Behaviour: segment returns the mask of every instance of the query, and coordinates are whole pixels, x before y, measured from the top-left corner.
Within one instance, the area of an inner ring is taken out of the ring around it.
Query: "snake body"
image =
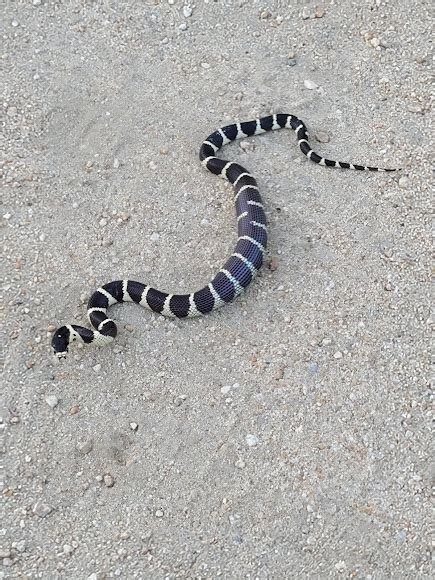
[[[235,249],[223,267],[207,285],[192,294],[169,294],[155,289],[143,283],[126,279],[109,282],[95,291],[88,302],[87,317],[95,330],[72,324],[60,327],[53,333],[52,346],[58,358],[66,357],[70,343],[76,340],[99,346],[109,344],[117,336],[117,325],[107,314],[108,308],[114,304],[124,302],[134,302],[166,317],[183,318],[206,314],[233,300],[248,286],[262,265],[267,242],[267,228],[264,208],[255,178],[240,164],[215,157],[222,146],[238,139],[284,128],[294,129],[300,150],[312,161],[324,166],[367,171],[394,171],[394,169],[384,169],[326,159],[313,151],[308,141],[308,133],[305,124],[296,116],[288,114],[275,114],[250,121],[232,124],[216,130],[202,143],[199,154],[202,163],[210,172],[229,181],[234,188],[238,230],[238,237]]]

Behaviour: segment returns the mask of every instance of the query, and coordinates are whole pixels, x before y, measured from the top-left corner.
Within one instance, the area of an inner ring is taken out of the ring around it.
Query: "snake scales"
[[[137,303],[167,317],[181,318],[198,316],[210,312],[231,301],[247,287],[261,267],[267,243],[267,227],[264,209],[256,181],[250,172],[237,163],[217,158],[216,154],[223,145],[241,138],[289,127],[295,131],[299,148],[311,161],[324,166],[367,171],[396,171],[392,169],[385,169],[329,160],[315,153],[309,145],[307,129],[304,123],[292,114],[275,114],[255,120],[228,125],[215,131],[202,143],[199,154],[202,164],[211,172],[229,181],[234,187],[238,234],[235,250],[223,267],[207,285],[195,292],[188,294],[169,294],[155,289],[143,283],[126,279],[109,282],[95,291],[88,302],[87,316],[95,330],[73,324],[60,327],[53,333],[52,346],[58,358],[66,357],[70,343],[78,339],[87,344],[102,346],[112,342],[117,333],[117,325],[107,314],[108,308],[114,304],[128,301]]]

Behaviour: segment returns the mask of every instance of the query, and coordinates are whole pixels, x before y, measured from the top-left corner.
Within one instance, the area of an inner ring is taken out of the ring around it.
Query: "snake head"
[[[60,359],[65,358],[68,351],[69,338],[70,332],[66,326],[64,326],[57,329],[54,334],[52,340],[52,345],[55,355]]]

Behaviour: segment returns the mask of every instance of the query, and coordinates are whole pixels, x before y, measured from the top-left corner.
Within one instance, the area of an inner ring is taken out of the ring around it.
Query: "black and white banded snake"
[[[255,178],[239,164],[220,159],[214,155],[222,146],[238,139],[288,127],[295,131],[300,149],[311,161],[324,166],[370,171],[395,171],[395,169],[383,169],[325,159],[313,151],[309,145],[307,129],[304,123],[294,115],[284,114],[274,114],[256,120],[228,125],[215,131],[202,143],[199,154],[202,163],[210,172],[227,180],[234,186],[238,231],[238,238],[234,252],[209,284],[194,293],[181,295],[164,293],[139,282],[125,279],[109,282],[95,291],[88,302],[87,316],[95,330],[75,325],[62,326],[55,331],[52,340],[52,346],[58,358],[65,358],[70,343],[78,339],[84,343],[102,346],[112,342],[118,331],[114,321],[107,316],[107,309],[114,304],[128,301],[137,303],[167,317],[179,318],[192,317],[211,312],[226,303],[230,302],[246,288],[261,267],[267,243],[266,216]]]

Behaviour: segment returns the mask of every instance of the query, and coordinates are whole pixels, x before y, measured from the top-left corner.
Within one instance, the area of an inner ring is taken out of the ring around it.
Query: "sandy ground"
[[[3,208],[2,328],[5,348],[1,411],[3,475],[0,521],[1,578],[87,579],[122,578],[420,578],[429,577],[428,498],[429,472],[429,219],[429,3],[423,0],[312,2],[202,0],[189,7],[178,0],[116,2],[112,0],[21,0],[5,4],[2,57],[4,73]],[[171,292],[192,291],[204,285],[232,251],[236,236],[231,187],[204,170],[197,159],[200,143],[216,126],[272,112],[295,113],[307,122],[317,150],[332,158],[406,168],[400,175],[331,171],[308,162],[296,149],[294,133],[282,131],[228,146],[221,154],[253,170],[261,187],[270,226],[269,265],[241,299],[204,319],[171,322],[131,304],[112,310],[121,331],[115,344],[102,350],[76,348],[62,365],[53,358],[49,344],[54,325],[84,321],[86,300],[97,285],[125,276]]]

